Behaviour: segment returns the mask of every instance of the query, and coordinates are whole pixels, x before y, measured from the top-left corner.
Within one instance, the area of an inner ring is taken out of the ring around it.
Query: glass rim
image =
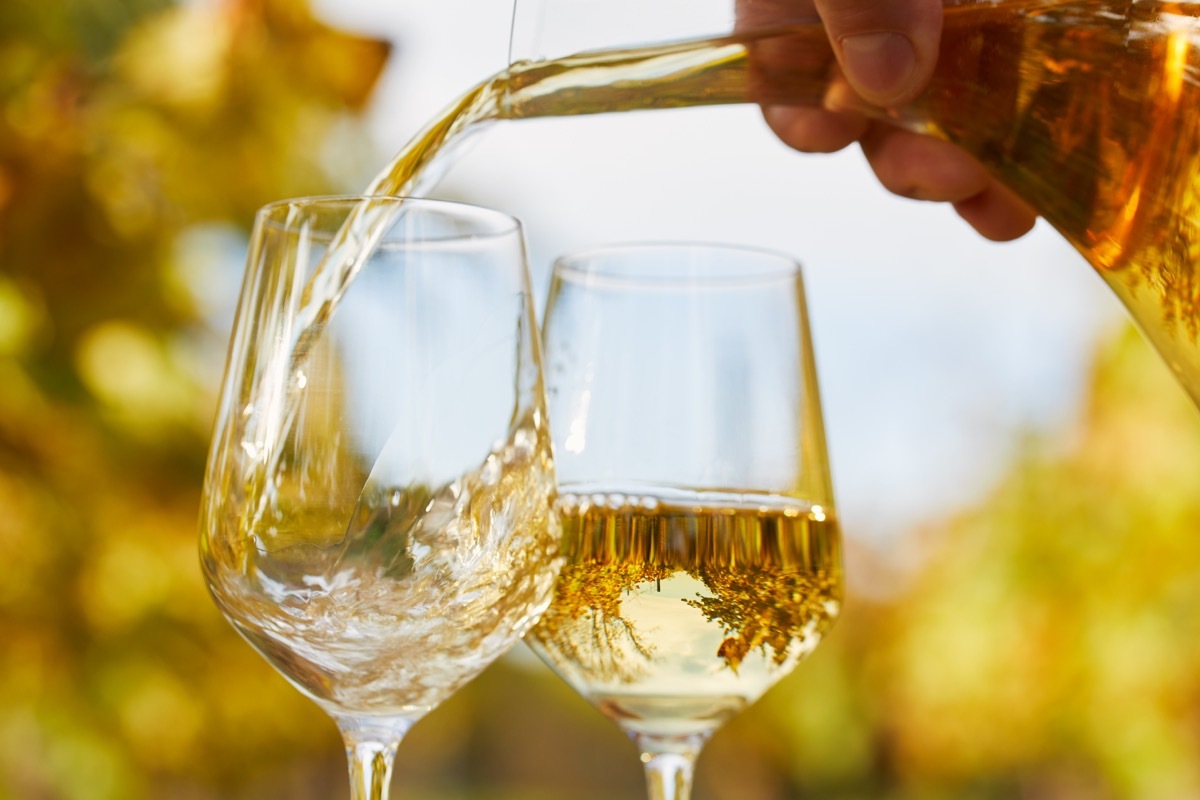
[[[579,284],[608,288],[649,289],[714,289],[766,285],[803,280],[803,267],[799,259],[783,251],[743,244],[680,240],[666,240],[607,244],[565,254],[554,260],[552,272],[557,279]],[[693,269],[653,273],[630,272],[625,269],[613,270],[610,261],[617,256],[622,264],[630,262],[629,255],[652,254],[657,251],[683,254],[690,251],[696,254],[727,255],[741,258],[723,259],[720,269],[697,269],[699,262],[692,260]],[[754,263],[747,263],[747,256]]]
[[[504,237],[522,233],[522,222],[515,216],[495,208],[461,201],[396,195],[329,194],[290,197],[272,201],[261,206],[256,213],[256,221],[275,230],[286,231],[293,226],[278,218],[280,213],[313,208],[353,207],[366,201],[381,204],[405,204],[414,208],[440,212],[445,216],[463,220],[474,218],[483,222],[477,230],[417,238],[413,241],[424,244],[470,240],[476,241]],[[332,240],[345,220],[330,226],[329,230],[310,233],[316,240]]]

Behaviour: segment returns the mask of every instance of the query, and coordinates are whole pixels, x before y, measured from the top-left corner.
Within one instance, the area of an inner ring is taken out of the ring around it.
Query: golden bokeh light
[[[355,166],[381,163],[366,142],[362,114],[391,51],[388,43],[330,28],[303,0],[0,2],[0,566],[0,800],[224,800],[343,797],[345,764],[336,731],[328,718],[268,666],[217,613],[199,576],[195,526],[216,386],[244,243],[254,209],[280,197],[357,190]],[[802,668],[718,733],[700,761],[698,780],[710,800],[1028,798],[1200,798],[1200,499],[1200,418],[1144,343],[1132,333],[1107,344],[1096,359],[1086,406],[1068,429],[1022,438],[989,494],[882,549],[846,530],[849,585],[845,614]],[[517,657],[501,662],[416,727],[399,755],[400,796],[430,800],[639,797],[644,788],[630,743],[543,668]],[[578,585],[587,600],[605,585]]]

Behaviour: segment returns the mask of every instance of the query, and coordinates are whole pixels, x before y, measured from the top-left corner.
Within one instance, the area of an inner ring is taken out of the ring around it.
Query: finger
[[[942,140],[901,130],[882,124],[875,124],[861,140],[862,151],[882,185],[893,193],[915,199],[945,202],[964,201],[984,191],[991,182],[990,176],[976,160],[956,146]]]
[[[784,106],[771,106],[763,109],[764,118],[771,129],[780,140],[797,150],[814,153],[830,153],[840,150],[860,138],[867,129],[868,121],[859,114],[846,112],[832,112],[813,108]]]
[[[927,83],[936,63],[942,24],[942,0],[816,0],[815,5],[824,22],[838,59],[854,89],[867,101],[885,108],[900,106],[914,99]]]
[[[813,0],[735,0],[735,29],[740,30],[752,30],[762,28],[773,28],[801,21],[811,21],[818,16]]]
[[[953,203],[958,214],[986,238],[996,241],[1007,241],[1018,238],[1028,232],[1036,222],[1036,213],[1011,191],[994,180],[974,158],[949,142],[875,124],[861,140],[862,149],[881,184],[895,194],[916,199]]]
[[[1008,189],[993,180],[984,191],[968,199],[954,203],[956,212],[983,236],[994,241],[1008,241],[1019,238],[1030,231],[1036,222],[1036,213]]]

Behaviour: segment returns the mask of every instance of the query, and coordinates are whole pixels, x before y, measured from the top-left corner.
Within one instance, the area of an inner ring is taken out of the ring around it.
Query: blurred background
[[[784,249],[804,261],[841,515],[847,527],[850,594],[845,615],[808,663],[715,737],[699,764],[696,800],[815,798],[1193,798],[1200,790],[1200,418],[1085,263],[1045,226],[1007,246],[983,243],[949,209],[893,198],[875,186],[857,151],[822,157],[793,154],[774,141],[752,107],[499,124],[482,136],[433,193],[507,209],[525,222],[535,282],[543,293],[551,259],[564,251],[619,240],[700,238]],[[330,798],[347,796],[344,757],[332,721],[280,679],[219,617],[199,578],[195,528],[203,463],[251,216],[258,205],[290,195],[358,191],[412,132],[450,99],[506,63],[510,7],[482,0],[192,0],[3,0],[0,24],[0,799]],[[408,800],[532,800],[643,797],[640,764],[623,735],[520,649],[415,727],[399,752],[394,791]]]

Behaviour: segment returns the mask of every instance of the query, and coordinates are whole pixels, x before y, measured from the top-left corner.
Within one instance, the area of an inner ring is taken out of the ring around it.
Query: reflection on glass
[[[544,334],[551,413],[555,423],[560,491],[556,507],[562,521],[566,561],[550,608],[528,638],[533,649],[574,688],[634,738],[642,751],[651,797],[687,800],[693,762],[710,734],[792,670],[819,642],[839,612],[842,588],[839,528],[833,506],[818,395],[799,267],[787,257],[748,249],[702,245],[650,245],[600,250],[562,259],[555,265]]]

